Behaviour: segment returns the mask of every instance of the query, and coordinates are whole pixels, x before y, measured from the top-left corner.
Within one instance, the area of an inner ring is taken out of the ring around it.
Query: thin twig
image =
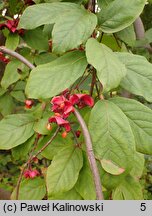
[[[6,48],[7,47],[1,46],[0,47],[0,51],[5,54],[7,54],[13,57],[14,57],[19,60],[31,69],[34,69],[36,67],[31,63],[25,58],[23,56],[16,52]]]
[[[33,158],[38,156],[38,155],[42,153],[42,150],[43,152],[45,148],[47,148],[50,143],[54,140],[58,133],[60,129],[60,127],[58,127],[55,132],[54,134],[48,142],[33,156]]]
[[[98,96],[99,99],[100,97],[100,95],[99,90],[97,84],[97,82],[95,85],[97,94]]]
[[[22,169],[19,177],[18,180],[16,188],[16,200],[18,200],[19,196],[19,192],[20,186],[24,172],[27,166],[27,163],[25,163]]]
[[[79,145],[79,142],[77,137],[72,127],[71,126],[71,131],[72,133],[77,146]]]
[[[101,43],[102,41],[103,35],[104,37],[104,32],[102,32],[100,38],[99,42]]]
[[[33,158],[33,153],[37,147],[38,141],[39,141],[39,137],[37,133],[37,137],[36,137],[34,142],[34,146],[31,151],[29,157],[29,159],[27,160],[31,161],[32,156]],[[30,163],[27,165],[30,166]]]
[[[31,161],[40,154],[42,153],[42,150],[43,152],[45,148],[48,147],[49,143],[50,145],[53,140],[54,140],[58,133],[60,129],[60,127],[58,127],[55,132],[51,138],[35,155],[29,157],[28,161],[25,163],[18,179],[18,180],[16,188],[16,200],[18,200],[19,196],[19,190],[23,175],[26,168]]]
[[[120,45],[117,37],[114,33],[113,35],[117,44],[120,49],[121,47],[121,45]]]
[[[85,122],[78,111],[75,109],[74,113],[77,118],[78,121],[82,129],[86,145],[87,152],[87,156],[89,161],[91,170],[93,175],[94,182],[96,190],[96,196],[97,200],[102,200],[104,199],[102,189],[100,178],[99,172],[98,169],[95,158],[93,150],[92,143],[91,139],[90,134],[87,127]]]
[[[93,92],[96,81],[96,73],[95,68],[93,68],[92,75],[92,80],[90,89],[90,93],[89,93],[91,97],[93,94]]]

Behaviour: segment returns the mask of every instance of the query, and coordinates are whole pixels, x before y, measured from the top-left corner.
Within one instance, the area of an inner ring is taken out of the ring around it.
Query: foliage
[[[4,67],[2,74],[0,90],[0,111],[1,115],[0,128],[0,187],[12,192],[11,199],[70,199],[82,200],[87,199],[93,200],[97,199],[95,177],[90,166],[86,136],[88,136],[74,110],[79,111],[87,126],[92,140],[93,149],[105,199],[130,199],[134,200],[143,199],[151,199],[152,133],[152,74],[151,53],[146,50],[145,45],[152,43],[152,25],[146,29],[145,37],[141,40],[136,40],[136,33],[133,27],[134,22],[144,10],[146,0],[107,0],[97,0],[95,5],[90,1],[82,0],[72,1],[60,1],[38,0],[20,1],[3,1],[0,5],[1,15],[0,20],[0,35],[5,39],[3,45],[12,52],[5,52],[0,45],[0,61]],[[23,59],[18,59],[16,52],[33,64],[32,68],[25,65]],[[14,50],[15,54],[11,55]]]

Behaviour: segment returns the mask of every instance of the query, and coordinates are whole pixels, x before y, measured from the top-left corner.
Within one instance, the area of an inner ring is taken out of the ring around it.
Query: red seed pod
[[[27,109],[31,109],[34,103],[34,101],[29,99],[28,98],[25,102],[25,106]]]
[[[67,134],[67,132],[65,130],[62,134],[62,138],[66,138]]]
[[[75,133],[78,138],[80,137],[81,133],[80,129],[79,131],[78,129]]]
[[[48,123],[46,127],[50,132],[52,129],[52,128],[51,124]]]
[[[35,157],[33,158],[33,162],[37,164],[38,163],[38,159],[39,158]]]
[[[32,178],[36,178],[35,177],[40,175],[39,171],[38,171],[35,169],[36,170],[28,169],[26,171],[25,169],[23,176],[24,174],[24,177],[28,179],[29,178],[34,179]]]
[[[42,136],[42,134],[38,133],[37,136],[37,137],[39,140]]]
[[[55,116],[61,117],[61,114],[59,113],[55,113]]]

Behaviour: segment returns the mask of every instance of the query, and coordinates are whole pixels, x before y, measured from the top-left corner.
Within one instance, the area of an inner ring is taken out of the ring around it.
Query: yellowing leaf
[[[109,160],[104,159],[100,160],[102,166],[105,171],[109,173],[114,175],[118,175],[122,174],[125,170],[125,169],[120,167],[110,160]]]

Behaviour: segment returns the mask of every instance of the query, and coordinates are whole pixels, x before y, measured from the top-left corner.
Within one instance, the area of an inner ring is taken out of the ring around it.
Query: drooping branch
[[[25,58],[23,56],[16,52],[6,48],[7,47],[1,46],[0,47],[0,52],[5,53],[3,54],[7,54],[13,57],[14,57],[23,63],[31,69],[34,69],[36,67]]]
[[[93,177],[96,190],[96,196],[97,200],[103,200],[104,198],[102,190],[101,181],[100,182],[100,177],[98,169],[95,158],[93,150],[92,143],[91,139],[90,134],[87,127],[85,122],[78,111],[75,109],[74,113],[82,129],[83,135],[84,135],[85,143],[86,143],[87,155],[89,162],[92,174],[93,174]]]
[[[94,13],[95,13],[96,0],[89,0],[87,8],[89,9],[87,10],[89,10]]]
[[[22,179],[22,178],[24,174],[24,172],[29,163],[31,163],[31,160],[32,162],[34,158],[38,156],[38,155],[42,153],[42,151],[45,151],[43,150],[49,146],[47,145],[50,145],[57,135],[59,131],[60,127],[58,127],[53,135],[49,141],[39,150],[36,154],[32,156],[30,155],[29,159],[27,161],[24,165],[21,172],[19,177],[18,180],[16,188],[16,200],[18,200],[19,196],[19,192],[20,186]]]
[[[81,125],[85,140],[87,149],[87,154],[89,161],[91,169],[93,176],[94,181],[96,190],[96,195],[98,200],[102,200],[104,199],[101,185],[99,172],[97,166],[95,159],[94,153],[93,152],[91,138],[89,132],[85,123],[83,119],[77,110],[75,108],[75,115],[77,118],[80,124]],[[36,154],[29,158],[29,159],[24,165],[21,172],[17,183],[16,192],[16,200],[18,200],[19,194],[19,190],[23,175],[25,170],[28,165],[33,159],[33,158],[38,156],[54,139],[56,136],[59,130],[59,126],[51,138]],[[16,58],[26,65],[31,69],[33,69],[36,67],[21,55],[14,51],[8,49],[3,46],[0,46],[0,50],[1,52],[12,56]]]
[[[139,17],[135,20],[134,24],[134,28],[136,36],[137,41],[138,40],[142,40],[145,36],[145,31],[143,23],[140,17]],[[151,55],[152,53],[152,46],[151,48],[150,44],[146,44],[145,46],[144,44],[144,48],[146,48]]]

